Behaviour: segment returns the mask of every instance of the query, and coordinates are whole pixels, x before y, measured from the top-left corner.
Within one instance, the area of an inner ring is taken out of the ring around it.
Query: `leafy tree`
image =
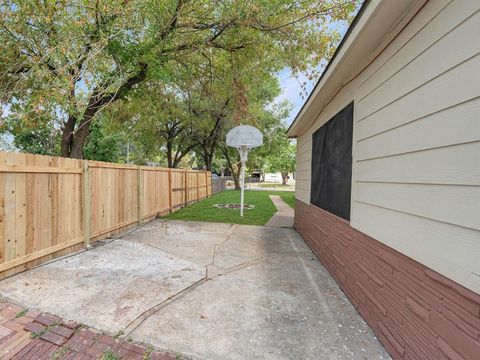
[[[286,138],[285,134],[287,129],[283,122],[288,116],[291,110],[292,106],[287,100],[281,103],[268,105],[268,111],[263,112],[262,117],[262,130],[264,137],[264,144],[260,147],[254,149],[249,156],[248,166],[253,170],[260,170],[263,177],[266,170],[267,160],[270,155],[278,152],[286,143]]]
[[[118,162],[121,154],[121,144],[122,140],[119,132],[110,133],[105,125],[105,120],[104,119],[94,122],[91,126],[90,131],[84,151],[84,159],[111,162]]]
[[[187,108],[187,102],[179,89],[172,86],[167,87],[157,82],[144,84],[129,101],[123,103],[112,112],[111,116],[116,119],[119,127],[126,127],[130,129],[130,138],[143,153],[146,158],[165,163],[170,168],[178,167],[182,160],[197,144],[194,125],[195,119],[189,116]]]
[[[60,131],[46,120],[38,125],[40,126],[21,126],[21,124],[15,116],[10,115],[5,120],[0,128],[0,132],[13,138],[13,144],[14,148],[24,152],[43,155],[56,155],[58,152],[58,141],[60,137]]]
[[[62,132],[60,149],[61,156],[81,158],[90,129],[99,112],[119,100],[128,100],[141,84],[153,80],[167,85],[171,79],[171,69],[178,66],[184,67],[192,73],[210,68],[213,59],[226,53],[235,54],[238,59],[261,59],[264,66],[272,70],[287,66],[295,72],[304,71],[329,56],[332,50],[331,42],[338,38],[334,28],[328,26],[332,21],[349,18],[359,0],[307,0],[300,2],[293,0],[255,1],[234,0],[225,2],[206,0],[141,0],[136,1],[116,0],[29,1],[25,0],[0,0],[0,40],[2,47],[0,54],[0,105],[8,104],[23,126],[34,128],[46,126],[46,119],[53,119]],[[236,83],[235,102],[238,111],[242,109],[242,83]]]
[[[220,144],[223,140],[228,130],[235,125],[251,123],[256,124],[263,123],[265,115],[269,112],[266,108],[280,92],[278,81],[267,68],[262,68],[260,63],[255,59],[245,59],[239,60],[237,56],[232,56],[223,64],[225,68],[220,71],[220,66],[216,64],[212,77],[205,78],[196,91],[189,90],[189,107],[192,115],[195,119],[196,135],[198,144],[195,149],[196,153],[200,154],[207,169],[211,170],[214,157]]]
[[[296,162],[295,159],[295,145],[291,143],[287,138],[287,140],[278,150],[278,151],[272,154],[267,158],[266,165],[266,170],[269,172],[280,172],[282,177],[282,184],[285,185],[287,184],[288,176],[289,173],[294,171]]]

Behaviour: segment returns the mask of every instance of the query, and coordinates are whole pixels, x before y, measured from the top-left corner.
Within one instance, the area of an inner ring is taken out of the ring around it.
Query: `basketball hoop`
[[[263,136],[261,132],[256,128],[252,126],[248,125],[241,125],[232,129],[227,133],[226,140],[227,145],[231,147],[235,147],[239,151],[241,163],[241,197],[240,216],[243,217],[244,201],[245,168],[245,164],[248,158],[248,152],[253,148],[263,145]]]

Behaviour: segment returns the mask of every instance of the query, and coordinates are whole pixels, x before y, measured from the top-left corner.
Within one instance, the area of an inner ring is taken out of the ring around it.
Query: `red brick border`
[[[13,304],[0,301],[0,359],[5,360],[35,359],[78,360],[101,359],[105,354],[113,355],[119,359],[150,360],[171,360],[183,358],[155,350],[149,347],[129,341],[122,341],[113,337],[103,334],[95,329],[89,328],[73,322],[65,322],[59,317],[34,310],[28,310]]]
[[[394,359],[429,359],[433,360],[450,359],[460,359],[469,360],[480,359],[480,295],[469,290],[372,238],[354,229],[345,221],[313,205],[309,205],[297,200],[295,210],[295,227],[322,263],[328,270],[375,333]]]

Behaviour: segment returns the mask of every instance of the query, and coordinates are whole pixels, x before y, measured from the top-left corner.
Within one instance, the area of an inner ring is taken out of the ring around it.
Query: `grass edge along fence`
[[[78,250],[100,239],[107,237],[160,215],[167,214],[189,204],[211,196],[211,172],[201,171],[130,165],[19,153],[0,152],[0,279],[17,273],[55,258]]]

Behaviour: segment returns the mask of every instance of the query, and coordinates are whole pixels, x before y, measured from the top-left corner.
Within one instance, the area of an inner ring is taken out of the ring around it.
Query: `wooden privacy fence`
[[[101,238],[108,236],[161,214],[166,214],[191,203],[211,196],[211,173],[206,171],[198,171],[108,163],[19,153],[0,152],[0,278],[11,275],[59,256],[72,252]]]

